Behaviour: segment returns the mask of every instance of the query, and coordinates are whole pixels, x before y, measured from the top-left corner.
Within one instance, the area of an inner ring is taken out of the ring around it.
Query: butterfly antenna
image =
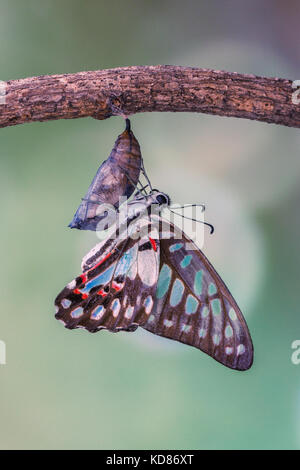
[[[183,204],[185,205],[174,207],[174,206],[171,208],[176,209],[183,209],[189,207],[200,207],[202,208],[202,212],[204,212],[206,207],[205,206],[204,204]]]
[[[213,225],[208,223],[204,221],[199,220],[197,219],[182,215],[182,214],[177,213],[171,209],[167,207],[168,208],[170,212],[174,213],[174,214],[186,219],[194,221],[198,223],[201,223],[209,227],[210,229],[210,234],[213,234],[214,232],[214,227]]]

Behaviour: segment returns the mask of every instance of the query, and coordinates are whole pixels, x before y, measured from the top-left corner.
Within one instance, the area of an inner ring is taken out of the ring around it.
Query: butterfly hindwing
[[[136,240],[129,238],[122,240],[112,247],[112,251],[107,253],[107,245],[100,244],[99,253],[95,249],[91,251],[91,255],[84,258],[83,266],[87,267],[92,260],[91,268],[87,269],[79,276],[65,287],[55,300],[56,310],[56,318],[62,321],[67,328],[84,328],[91,332],[107,329],[113,332],[124,330],[132,331],[146,322],[152,310],[155,298],[155,293],[159,271],[159,238],[151,233],[152,237],[146,235]]]
[[[244,317],[228,289],[207,259],[194,243],[185,236],[181,240],[171,239],[160,239],[160,246],[161,253],[160,270],[156,294],[156,302],[148,321],[143,327],[153,333],[191,345],[201,350],[228,367],[240,370],[245,370],[251,367],[253,359],[253,348],[251,338]]]

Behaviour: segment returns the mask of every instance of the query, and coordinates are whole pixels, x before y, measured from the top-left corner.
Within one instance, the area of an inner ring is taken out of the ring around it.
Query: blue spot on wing
[[[202,293],[202,286],[203,276],[203,272],[204,271],[200,270],[196,272],[194,282],[194,290],[195,294],[200,296]]]
[[[146,308],[150,306],[153,301],[152,302],[152,298],[151,295],[148,295],[144,302],[144,305]]]
[[[178,279],[176,279],[173,285],[170,300],[170,304],[173,308],[174,307],[179,304],[182,298],[184,290],[184,285],[182,281]]]
[[[116,262],[102,273],[97,276],[93,279],[89,281],[81,291],[83,293],[89,293],[89,292],[93,287],[102,285],[106,284],[111,280],[115,266]]]
[[[91,319],[95,319],[96,320],[100,319],[104,311],[104,307],[101,305],[100,305],[96,307],[93,311],[91,315]]]
[[[171,246],[170,246],[169,250],[170,252],[174,252],[182,248],[183,244],[181,243],[177,243],[175,244]]]
[[[195,313],[198,307],[199,303],[197,299],[193,296],[189,294],[187,298],[185,308],[186,314],[191,314]]]
[[[183,259],[180,264],[182,268],[185,268],[189,266],[191,262],[192,258],[192,255],[186,255]]]
[[[212,282],[211,282],[208,287],[208,294],[211,296],[215,294],[216,292],[217,294],[217,289],[216,285]]]
[[[171,277],[171,270],[169,266],[165,264],[161,268],[157,285],[156,297],[159,299],[163,297],[167,292],[169,288]]]
[[[82,316],[83,314],[83,308],[81,307],[79,307],[75,309],[71,312],[71,317],[74,318],[78,318]]]
[[[225,337],[227,338],[231,338],[233,335],[233,330],[231,326],[229,325],[227,325],[225,329]]]
[[[132,264],[136,259],[137,255],[137,245],[135,245],[127,251],[118,262],[117,267],[115,273],[115,278],[119,275],[126,275],[128,272]]]
[[[217,315],[221,314],[221,303],[219,299],[214,299],[210,302],[213,314],[213,315]]]

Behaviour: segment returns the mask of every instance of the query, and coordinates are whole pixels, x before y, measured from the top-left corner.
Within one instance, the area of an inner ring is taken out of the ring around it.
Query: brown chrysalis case
[[[89,230],[96,231],[98,223],[104,219],[107,213],[101,213],[101,204],[109,204],[118,209],[120,202],[120,198],[127,199],[131,196],[136,188],[142,166],[142,158],[139,144],[132,131],[129,119],[126,119],[126,127],[123,133],[119,135],[110,154],[108,159],[104,161],[98,170],[86,194],[78,208],[69,226],[71,228],[76,228],[82,230]]]

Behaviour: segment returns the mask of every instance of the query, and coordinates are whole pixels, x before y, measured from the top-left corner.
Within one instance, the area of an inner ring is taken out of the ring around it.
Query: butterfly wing
[[[120,198],[129,198],[136,188],[139,178],[142,162],[142,158],[139,144],[131,130],[127,125],[125,131],[119,136],[114,146],[108,159],[101,164],[86,194],[78,208],[69,227],[84,230],[97,230],[98,223],[107,217],[107,213],[101,209],[101,204],[115,205],[116,209],[119,205]]]
[[[179,341],[198,348],[229,368],[240,370],[245,370],[251,367],[253,360],[253,346],[246,322],[237,304],[224,283],[205,256],[188,237],[184,236],[179,240],[173,239],[160,239],[160,272],[153,311],[143,328],[155,334]]]
[[[84,328],[91,332],[95,332],[104,329],[114,332],[122,330],[133,331],[140,325],[144,324],[152,311],[159,272],[159,242],[158,231],[156,236],[152,234],[143,236],[137,240],[128,238],[114,245],[107,242],[92,250],[83,260],[83,273],[65,287],[55,300],[56,312],[56,318],[62,321],[65,326],[70,329],[77,328]]]

